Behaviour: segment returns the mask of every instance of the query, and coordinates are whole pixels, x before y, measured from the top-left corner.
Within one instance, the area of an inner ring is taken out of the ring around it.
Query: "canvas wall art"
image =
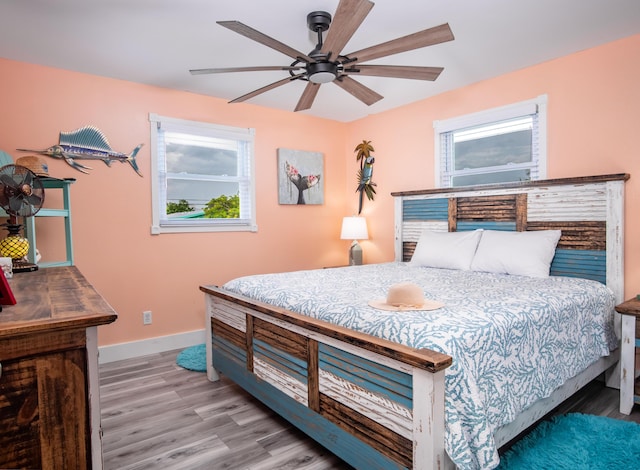
[[[324,203],[324,186],[323,182],[324,164],[323,153],[279,148],[277,152],[278,170],[278,195],[280,204],[307,205]]]

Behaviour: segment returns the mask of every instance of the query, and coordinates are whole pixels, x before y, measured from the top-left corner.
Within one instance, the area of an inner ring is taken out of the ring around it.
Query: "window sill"
[[[229,224],[227,225],[182,226],[159,226],[155,225],[151,226],[151,235],[157,235],[171,233],[196,233],[219,232],[258,232],[257,225],[233,225]]]

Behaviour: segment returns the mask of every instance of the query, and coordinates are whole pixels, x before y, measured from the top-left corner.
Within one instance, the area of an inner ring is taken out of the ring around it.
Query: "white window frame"
[[[533,99],[513,104],[443,120],[434,121],[434,164],[435,188],[445,187],[442,172],[442,163],[444,156],[442,155],[443,141],[442,134],[475,126],[486,125],[496,122],[537,114],[538,123],[537,142],[538,151],[537,158],[537,171],[532,176],[532,180],[546,179],[547,175],[547,95],[541,95]]]
[[[149,116],[151,135],[151,163],[152,219],[151,234],[202,232],[257,231],[256,216],[254,143],[255,130],[250,128],[240,128],[174,118],[162,116],[151,112]],[[248,160],[241,162],[241,174],[239,175],[248,185],[241,200],[240,219],[190,219],[170,220],[166,219],[166,194],[161,189],[166,187],[166,177],[161,156],[165,151],[159,152],[159,131],[164,125],[164,129],[178,130],[195,135],[213,136],[233,140],[242,140],[249,143]]]

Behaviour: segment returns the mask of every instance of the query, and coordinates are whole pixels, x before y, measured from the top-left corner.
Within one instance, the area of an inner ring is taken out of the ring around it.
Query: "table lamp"
[[[349,250],[349,265],[362,265],[362,249],[357,241],[358,239],[363,240],[368,239],[368,234],[366,220],[364,217],[352,216],[350,217],[344,217],[343,220],[341,232],[341,239],[348,239],[353,240]]]

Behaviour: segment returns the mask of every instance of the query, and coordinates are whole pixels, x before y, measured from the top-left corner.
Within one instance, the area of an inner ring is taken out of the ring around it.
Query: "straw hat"
[[[47,177],[49,176],[47,163],[41,158],[37,156],[24,156],[17,159],[15,163],[16,165],[25,167],[33,172],[36,176]]]
[[[393,311],[424,310],[434,310],[443,307],[443,303],[431,300],[425,300],[423,291],[421,287],[411,282],[403,282],[391,286],[388,291],[386,299],[373,300],[368,303],[371,306],[378,309]]]

